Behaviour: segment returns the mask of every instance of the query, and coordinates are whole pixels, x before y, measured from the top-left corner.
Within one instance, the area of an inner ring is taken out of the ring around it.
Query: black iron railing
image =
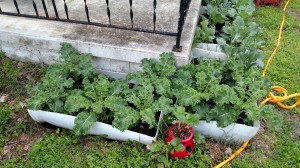
[[[179,15],[178,23],[177,32],[161,31],[156,29],[156,22],[157,16],[156,12],[157,4],[157,0],[153,0],[153,29],[141,28],[134,26],[134,17],[133,4],[133,0],[129,0],[131,26],[129,27],[117,25],[112,24],[111,20],[111,16],[110,5],[109,0],[105,0],[106,4],[106,9],[108,20],[108,24],[105,24],[97,22],[91,22],[89,14],[89,9],[87,5],[87,0],[83,0],[84,2],[84,7],[86,15],[86,21],[83,21],[69,18],[69,11],[68,6],[65,0],[63,0],[64,8],[63,6],[66,17],[66,19],[60,17],[58,13],[57,6],[55,0],[51,0],[51,1],[55,15],[55,17],[50,17],[48,13],[48,9],[46,5],[45,0],[32,0],[33,10],[34,8],[35,15],[25,14],[20,12],[18,2],[17,0],[13,0],[14,5],[16,9],[16,13],[14,12],[5,12],[4,8],[0,6],[0,14],[7,15],[24,17],[40,19],[57,21],[73,23],[91,25],[102,27],[121,29],[133,31],[143,32],[157,34],[172,36],[176,36],[176,43],[173,48],[173,51],[177,52],[181,52],[182,48],[180,45],[181,40],[181,36],[185,20],[191,0],[180,0]],[[38,11],[39,11],[35,1],[41,1],[43,10],[45,14],[44,16],[41,16]]]

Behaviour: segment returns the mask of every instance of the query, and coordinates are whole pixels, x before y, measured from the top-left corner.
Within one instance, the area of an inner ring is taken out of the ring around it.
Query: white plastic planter
[[[223,53],[220,47],[221,46],[217,44],[203,43],[199,43],[192,49],[193,58],[198,58],[200,57],[205,59],[214,58],[220,60],[227,60],[227,57],[225,53]]]
[[[94,135],[107,135],[108,140],[109,139],[123,141],[130,140],[139,142],[146,145],[152,144],[156,139],[159,132],[159,126],[157,129],[155,137],[153,137],[135,132],[127,130],[123,131],[118,130],[117,128],[113,128],[111,125],[100,122],[96,122],[92,127],[90,130],[89,134]],[[28,110],[29,114],[32,118],[34,120],[38,122],[46,122],[55,126],[72,130],[74,126],[74,121],[76,117],[74,116],[57,113],[38,110]],[[162,112],[159,119],[159,124],[162,117]]]
[[[260,127],[260,123],[259,121],[255,121],[253,126],[254,127],[241,124],[239,124],[235,123],[223,128],[217,126],[217,122],[216,121],[212,121],[208,123],[206,121],[200,120],[198,125],[193,127],[194,131],[196,131],[202,134],[203,136],[212,138],[216,140],[221,140],[229,142],[242,143],[242,142],[250,140],[253,136],[255,136],[258,131]]]

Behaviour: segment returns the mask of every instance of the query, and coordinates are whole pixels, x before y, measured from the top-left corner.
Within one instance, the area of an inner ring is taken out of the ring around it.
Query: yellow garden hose
[[[216,166],[213,168],[220,168],[229,162],[242,152],[246,147],[248,145],[249,141],[245,141],[247,142],[244,142],[240,148],[233,154],[227,159],[220,163]]]
[[[288,95],[288,91],[284,88],[279,86],[272,86],[272,90],[283,93],[283,96],[275,96],[271,91],[268,96],[265,100],[261,102],[259,106],[260,106],[268,102],[275,103],[281,107],[286,109],[290,109],[294,108],[298,105],[300,104],[300,93],[292,94],[293,95]],[[267,62],[262,74],[263,78],[265,76],[268,66],[274,57],[277,51],[280,44],[282,34],[283,26],[284,26],[286,9],[290,1],[291,0],[288,0],[285,5],[284,8],[283,16],[279,31],[277,43],[275,48]],[[248,145],[249,141],[247,141],[242,144],[242,145],[238,150],[227,159],[220,163],[216,166],[213,168],[220,168],[229,162],[242,152],[246,147]],[[287,106],[289,105],[284,105],[282,102],[289,99],[296,98],[294,97],[298,97],[298,99],[293,105]]]

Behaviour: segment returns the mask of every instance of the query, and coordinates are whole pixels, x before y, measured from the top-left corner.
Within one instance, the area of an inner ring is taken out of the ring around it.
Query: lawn
[[[26,105],[28,97],[26,90],[26,86],[38,82],[44,73],[45,66],[21,62],[6,58],[4,53],[0,53],[0,96],[4,99],[0,106],[0,167],[112,167],[164,167],[157,160],[158,155],[152,153],[145,149],[145,146],[135,142],[120,142],[107,140],[102,137],[91,136],[77,137],[70,131],[58,128],[45,124],[39,124],[33,121],[28,115]],[[300,107],[293,110],[288,110],[276,108],[277,112],[281,113],[284,117],[284,124],[281,129],[274,131],[269,130],[265,122],[262,122],[262,128],[257,136],[253,138],[248,146],[243,153],[224,167],[300,167]],[[286,23],[284,28],[282,41],[274,60],[271,63],[266,75],[274,84],[282,86],[289,90],[290,93],[300,92],[300,21],[300,6],[298,0],[292,0],[288,8],[287,13]],[[227,156],[222,152],[217,153],[218,150],[223,150],[230,149],[235,150],[238,146],[211,141],[207,139],[207,144],[198,146],[192,155],[184,160],[169,160],[170,167],[211,167]],[[263,28],[264,32],[265,44],[261,47],[268,58],[276,44],[279,26],[282,18],[282,7],[278,8],[268,7],[258,7],[254,16],[255,21]]]

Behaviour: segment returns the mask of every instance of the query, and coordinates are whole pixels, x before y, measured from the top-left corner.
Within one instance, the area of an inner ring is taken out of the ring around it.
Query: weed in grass
[[[4,58],[3,53],[2,52],[0,59],[0,80],[1,78],[0,86],[0,93],[3,92],[9,93],[11,91],[15,89],[18,83],[17,78],[19,71],[15,66],[12,60]]]
[[[103,140],[95,137],[87,137],[79,138],[74,136],[68,131],[59,132],[50,134],[45,134],[42,140],[34,144],[28,155],[22,158],[18,157],[4,160],[0,167],[74,167],[152,167],[154,168],[162,164],[157,161],[156,156],[149,151],[147,151],[143,145],[137,142],[120,142]],[[195,167],[212,167],[210,158],[206,153],[206,148],[197,147],[191,156],[183,160],[173,159],[175,160],[170,160],[172,167],[182,167],[186,166]]]
[[[9,106],[5,104],[0,104],[0,151],[2,151],[2,147],[4,143],[5,142],[7,141],[7,137],[6,137],[4,132],[8,129],[8,124],[11,118],[10,119],[11,111],[11,110]]]
[[[45,66],[41,65],[37,65],[30,63],[25,63],[10,59],[6,57],[4,52],[0,51],[0,94],[9,94],[12,100],[16,98],[20,99],[22,97],[27,96],[26,88],[25,86],[27,85],[36,83],[43,75],[45,70]]]

